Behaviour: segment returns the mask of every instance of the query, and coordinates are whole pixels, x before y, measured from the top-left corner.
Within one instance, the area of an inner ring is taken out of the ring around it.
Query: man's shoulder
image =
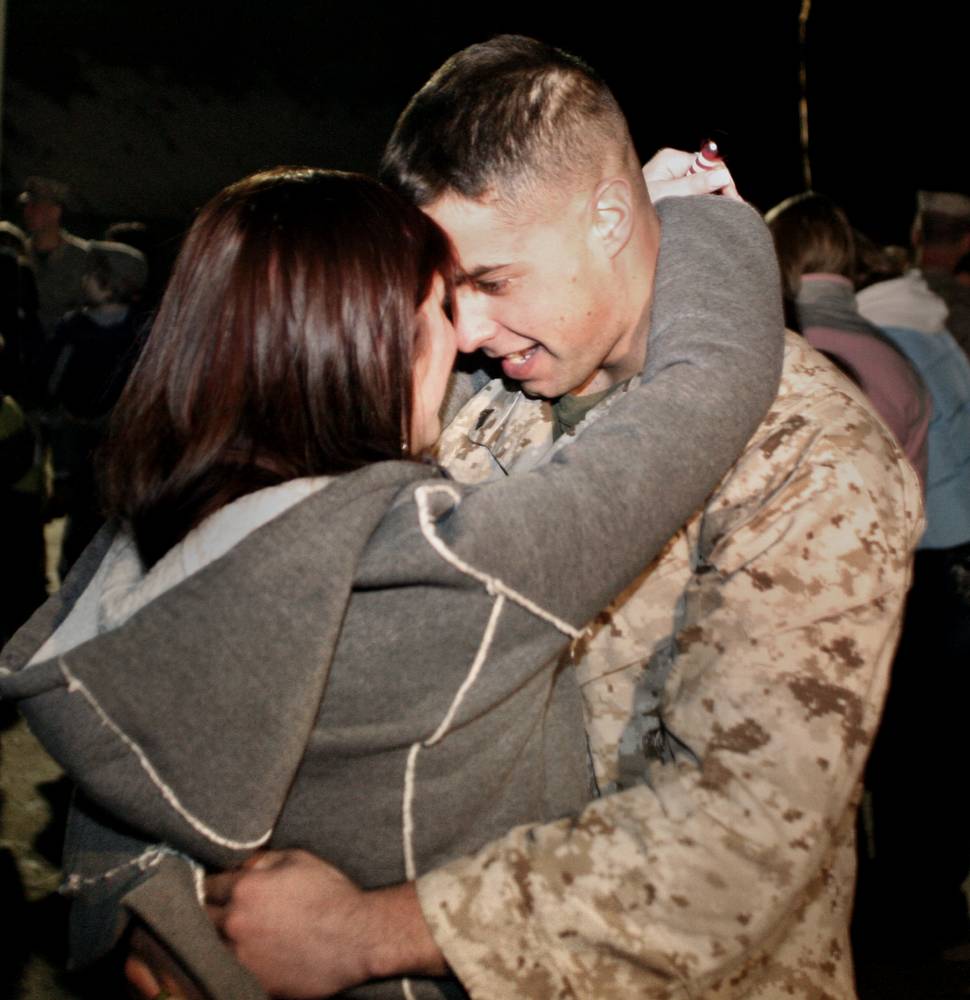
[[[553,416],[550,401],[529,397],[500,379],[492,379],[465,403],[443,431],[436,446],[435,457],[457,479],[463,482],[482,482],[515,471],[527,471],[547,457],[553,442]]]
[[[873,407],[861,389],[847,377],[827,358],[811,346],[806,339],[790,331],[786,331],[782,374],[777,394],[758,431],[765,431],[784,422],[799,424],[826,438],[833,437],[841,448],[860,438],[875,436],[893,448],[892,436],[879,419]],[[838,430],[843,425],[849,426],[852,431],[847,437],[844,429]]]
[[[841,503],[858,506],[865,496],[906,535],[917,532],[922,519],[919,481],[895,439],[859,389],[800,336],[788,332],[780,388],[766,416],[711,502],[731,507],[747,498],[746,506],[769,507],[782,493],[790,499],[795,493],[813,497],[814,505],[826,497],[825,509],[830,512]]]

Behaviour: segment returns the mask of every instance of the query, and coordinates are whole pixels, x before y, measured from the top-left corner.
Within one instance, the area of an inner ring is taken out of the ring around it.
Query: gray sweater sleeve
[[[461,559],[503,582],[570,623],[582,626],[643,570],[735,462],[775,396],[780,375],[783,321],[777,266],[771,240],[759,216],[749,206],[713,197],[665,200],[660,206],[662,238],[655,284],[647,362],[641,383],[587,418],[585,432],[534,472],[465,491],[462,502],[439,509],[434,531]]]

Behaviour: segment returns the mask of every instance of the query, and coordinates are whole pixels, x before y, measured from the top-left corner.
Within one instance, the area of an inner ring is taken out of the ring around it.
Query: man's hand
[[[413,883],[365,892],[331,866],[303,850],[261,853],[237,871],[210,876],[206,881],[207,912],[241,962],[251,970],[270,994],[294,998],[327,997],[373,978],[407,974],[444,975],[448,970],[423,918]]]
[[[738,192],[728,169],[723,165],[711,170],[699,170],[694,173],[688,173],[696,154],[665,148],[657,152],[642,169],[651,200],[655,202],[666,197],[716,193],[738,201],[743,201]]]

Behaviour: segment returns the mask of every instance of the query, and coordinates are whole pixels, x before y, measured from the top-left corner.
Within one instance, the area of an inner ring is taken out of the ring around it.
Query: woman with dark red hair
[[[676,315],[699,273],[657,283],[652,316],[666,331],[651,347],[646,372],[591,427],[539,469],[486,487],[462,487],[427,460],[456,352],[448,305],[454,270],[448,240],[430,219],[366,177],[307,169],[279,169],[244,179],[204,207],[186,240],[144,351],[119,403],[105,457],[104,488],[109,521],[64,584],[8,646],[0,693],[18,699],[36,732],[78,785],[66,858],[67,888],[77,894],[72,944],[77,961],[103,954],[120,934],[119,907],[139,915],[180,954],[209,993],[236,999],[254,995],[254,984],[222,947],[195,896],[201,867],[234,867],[262,846],[307,848],[341,867],[367,888],[397,883],[522,824],[578,813],[590,794],[581,704],[572,673],[554,669],[558,653],[651,559],[729,467],[745,441],[746,430],[696,416],[716,380],[719,399],[732,377],[701,359],[724,334],[725,316]],[[745,417],[753,429],[770,397],[779,324],[769,308],[762,329],[737,330],[769,389]],[[660,421],[686,429],[676,455],[649,433]],[[731,267],[712,254],[707,269]]]

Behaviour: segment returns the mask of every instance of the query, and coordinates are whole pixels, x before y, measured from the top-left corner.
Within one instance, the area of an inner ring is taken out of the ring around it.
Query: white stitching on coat
[[[445,492],[458,504],[461,499],[460,493],[452,486],[447,484],[431,484],[418,487],[415,492],[421,531],[427,541],[443,559],[461,572],[472,577],[482,583],[490,594],[502,594],[528,611],[551,624],[558,630],[575,639],[584,634],[584,629],[577,629],[549,611],[538,605],[506,584],[500,579],[480,571],[463,560],[444,543],[436,533],[428,494],[435,492]]]
[[[475,657],[467,675],[456,693],[439,727],[426,741],[415,743],[410,747],[406,765],[402,817],[406,877],[409,881],[416,878],[416,865],[414,857],[413,835],[414,831],[413,806],[417,757],[422,747],[430,747],[442,739],[446,734],[462,701],[481,671],[493,640],[505,601],[505,595],[499,595],[495,601]],[[406,1000],[415,1000],[409,979],[405,977],[402,981],[402,989]]]
[[[409,881],[416,877],[416,867],[413,848],[413,835],[414,831],[413,806],[417,757],[422,747],[430,747],[442,739],[450,727],[461,703],[480,673],[493,640],[505,601],[505,596],[499,596],[495,601],[477,651],[467,675],[455,695],[439,727],[427,740],[413,744],[409,751],[405,775],[403,810],[403,832],[406,876]]]
[[[254,850],[267,842],[272,834],[272,828],[255,840],[249,841],[239,841],[224,837],[219,834],[184,807],[172,789],[163,781],[152,765],[144,751],[111,719],[80,679],[72,674],[63,659],[59,659],[58,664],[67,682],[67,690],[72,693],[80,692],[103,722],[135,756],[146,774],[175,812],[180,816],[197,832],[212,842],[233,850]]]
[[[173,849],[163,845],[158,845],[146,849],[143,853],[113,868],[100,873],[94,876],[84,876],[74,873],[67,876],[58,891],[65,895],[77,893],[85,886],[94,885],[100,882],[114,878],[131,868],[136,867],[144,872],[157,865],[167,856],[186,857]]]

